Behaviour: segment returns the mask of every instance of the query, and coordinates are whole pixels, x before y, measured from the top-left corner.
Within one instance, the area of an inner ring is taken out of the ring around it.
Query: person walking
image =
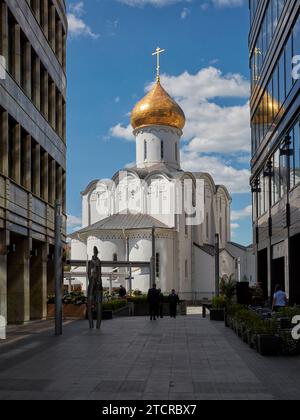
[[[278,310],[279,310],[287,306],[288,304],[288,299],[286,293],[285,293],[280,285],[277,285],[275,289],[275,291],[273,299],[273,305],[272,307],[273,311],[278,312]]]
[[[158,310],[159,302],[159,292],[158,292],[156,284],[153,284],[153,288],[149,289],[147,297],[147,301],[149,305],[150,315],[150,320],[156,320]]]
[[[177,306],[179,302],[179,297],[176,293],[175,289],[174,288],[169,296],[170,315],[170,317],[175,319],[177,315]]]

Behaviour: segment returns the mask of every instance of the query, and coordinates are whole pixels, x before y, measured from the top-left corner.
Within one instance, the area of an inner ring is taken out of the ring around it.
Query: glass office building
[[[251,26],[249,38],[251,77],[251,102],[252,159],[251,163],[252,173],[251,182],[253,197],[253,223],[254,243],[257,261],[257,280],[263,284],[266,298],[271,297],[277,284],[283,285],[292,303],[300,303],[300,132],[300,95],[300,0],[250,0],[250,16]]]

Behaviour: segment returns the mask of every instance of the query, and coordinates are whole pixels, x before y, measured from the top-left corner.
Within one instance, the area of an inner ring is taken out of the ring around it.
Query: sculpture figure
[[[94,323],[93,314],[95,310],[97,317],[97,329],[100,329],[101,325],[102,317],[103,288],[102,281],[102,277],[101,262],[98,256],[99,253],[97,247],[94,247],[94,251],[92,259],[88,264],[88,277],[89,281],[88,292],[88,303],[87,301],[88,316],[90,329],[94,329]]]

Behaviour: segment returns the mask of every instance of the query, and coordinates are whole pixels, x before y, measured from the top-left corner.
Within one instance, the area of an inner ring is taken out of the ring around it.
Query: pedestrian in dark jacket
[[[126,288],[122,286],[124,285],[121,285],[119,291],[119,295],[120,299],[124,299],[126,297],[127,293],[126,289],[124,289]]]
[[[148,292],[147,301],[149,305],[150,315],[150,320],[156,320],[158,310],[159,302],[159,293],[156,287],[156,284],[153,284],[153,286]]]
[[[177,306],[179,302],[179,296],[177,295],[175,290],[173,289],[170,295],[169,294],[169,298],[170,314],[171,318],[176,318],[177,314]]]

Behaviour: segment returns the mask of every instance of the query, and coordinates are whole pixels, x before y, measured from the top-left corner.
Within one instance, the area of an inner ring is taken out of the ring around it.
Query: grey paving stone
[[[175,322],[167,318],[155,324],[149,322],[148,318],[122,318],[103,323],[101,331],[89,331],[86,322],[75,322],[64,326],[64,336],[58,339],[53,337],[53,328],[38,333],[33,326],[8,330],[12,337],[18,337],[18,341],[7,343],[0,347],[0,400],[9,399],[71,399],[75,400],[90,399],[102,401],[117,400],[199,400],[245,399],[260,400],[300,399],[300,358],[264,358],[248,347],[230,330],[221,323],[213,323],[198,316],[179,317]],[[36,324],[39,329],[48,322]]]

